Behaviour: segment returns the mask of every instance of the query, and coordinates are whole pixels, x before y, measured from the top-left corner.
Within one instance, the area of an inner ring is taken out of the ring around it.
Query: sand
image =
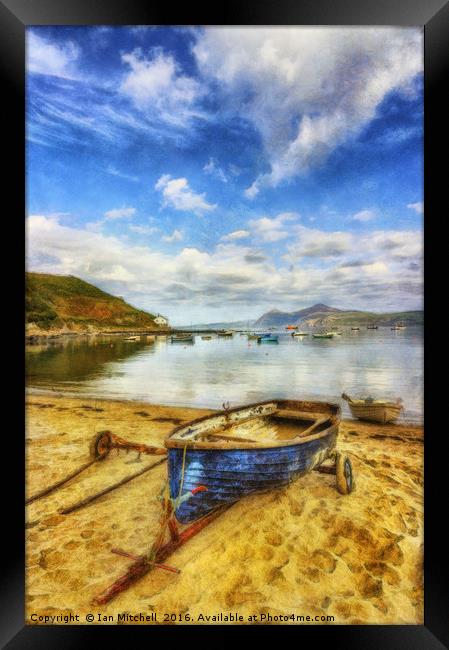
[[[144,455],[138,463],[136,453],[111,453],[106,460],[94,464],[66,486],[26,507],[26,619],[30,624],[37,616],[78,615],[80,624],[86,624],[85,616],[93,612],[96,624],[118,623],[118,614],[155,615],[158,623],[219,624],[219,615],[243,616],[243,623],[293,623],[299,620],[268,620],[268,616],[317,616],[310,624],[423,624],[423,430],[415,425],[379,425],[348,420],[341,423],[338,448],[351,457],[356,483],[355,491],[347,496],[336,493],[334,476],[312,472],[287,488],[242,499],[165,561],[182,572],[177,575],[157,568],[105,606],[91,606],[92,599],[125,571],[131,561],[110,552],[115,546],[138,555],[149,549],[158,529],[160,507],[157,497],[166,479],[166,462],[80,510],[67,515],[58,514],[58,510],[96,492],[160,458]],[[129,440],[159,446],[174,425],[210,412],[205,410],[51,395],[27,395],[27,496],[31,495],[66,475],[90,459],[89,445],[96,432],[107,429]]]

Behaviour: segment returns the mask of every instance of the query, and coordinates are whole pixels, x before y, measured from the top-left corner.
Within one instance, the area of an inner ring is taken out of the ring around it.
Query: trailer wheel
[[[347,456],[343,456],[341,453],[337,452],[336,457],[336,483],[337,491],[341,494],[348,494],[352,492],[354,488],[354,482],[353,478],[352,465],[350,460]]]
[[[108,454],[110,450],[111,440],[111,435],[109,431],[103,431],[95,435],[91,443],[90,449],[91,455],[94,459],[99,460],[103,460]]]

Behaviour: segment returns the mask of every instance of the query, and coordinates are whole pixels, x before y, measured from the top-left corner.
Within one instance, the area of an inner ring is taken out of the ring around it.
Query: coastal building
[[[154,321],[157,325],[164,326],[168,326],[169,323],[168,318],[165,317],[160,314],[158,314],[154,320]]]

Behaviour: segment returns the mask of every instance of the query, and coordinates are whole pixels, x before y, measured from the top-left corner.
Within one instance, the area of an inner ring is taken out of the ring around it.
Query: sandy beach
[[[93,613],[97,624],[117,622],[117,614],[155,614],[157,624],[164,624],[166,615],[176,615],[177,622],[196,624],[221,622],[200,618],[221,615],[258,616],[252,622],[270,622],[260,616],[334,616],[330,624],[423,624],[423,430],[419,426],[403,424],[385,426],[346,420],[341,423],[338,448],[350,456],[357,486],[348,497],[336,493],[334,476],[312,472],[287,488],[242,499],[169,558],[168,564],[181,570],[178,575],[157,568],[107,605],[92,607],[91,600],[125,571],[131,561],[110,552],[117,547],[138,555],[149,550],[159,527],[160,505],[157,499],[166,479],[167,467],[165,462],[115,491],[68,515],[57,512],[156,461],[161,457],[111,452],[104,461],[97,462],[61,489],[26,506],[26,622],[36,622],[36,617],[77,614],[82,625],[87,614]],[[95,434],[106,429],[128,440],[159,446],[174,426],[211,411],[137,403],[48,395],[27,395],[26,461],[27,465],[27,496],[33,495],[90,460],[90,444]]]

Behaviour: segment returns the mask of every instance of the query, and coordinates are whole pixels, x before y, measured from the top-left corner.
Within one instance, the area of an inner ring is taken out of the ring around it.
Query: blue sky
[[[253,318],[272,308],[293,310],[321,301],[336,307],[374,310],[419,309],[422,305],[423,151],[422,30],[414,28],[212,28],[100,27],[32,27],[27,32],[27,167],[28,268],[35,271],[76,275],[143,308],[164,313],[175,324]]]

